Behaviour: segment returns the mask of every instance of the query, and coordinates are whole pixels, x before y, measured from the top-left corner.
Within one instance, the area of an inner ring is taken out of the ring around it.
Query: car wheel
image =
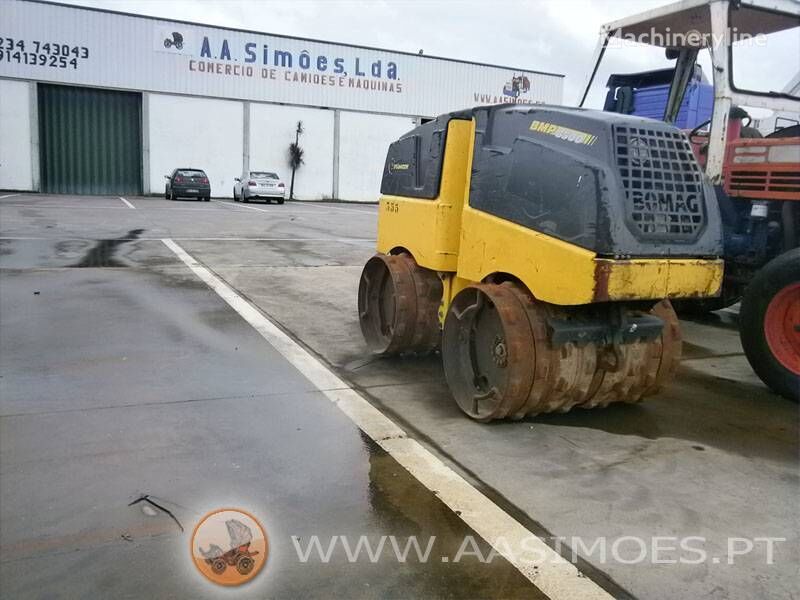
[[[244,192],[245,191],[242,191],[241,198],[241,202],[246,203],[249,201],[246,196]]]
[[[164,198],[168,200],[169,198],[169,193],[166,187],[165,189]]]
[[[234,202],[238,202],[238,200],[234,187],[232,195]]]
[[[279,205],[283,205],[285,201],[285,199],[283,198],[279,198],[277,201],[277,202]]]
[[[205,198],[205,202],[210,202],[210,196],[206,196]]]

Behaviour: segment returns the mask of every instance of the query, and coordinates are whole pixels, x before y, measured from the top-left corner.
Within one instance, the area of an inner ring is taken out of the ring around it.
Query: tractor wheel
[[[759,270],[746,289],[740,308],[740,337],[745,354],[754,371],[772,390],[785,397],[796,402],[800,400],[800,248],[789,251],[772,260]]]
[[[360,326],[366,342],[373,353],[383,355],[411,352],[425,353],[435,349],[439,340],[438,309],[442,293],[442,284],[435,272],[419,267],[410,256],[377,254],[367,262],[362,273],[359,286],[358,303]]]

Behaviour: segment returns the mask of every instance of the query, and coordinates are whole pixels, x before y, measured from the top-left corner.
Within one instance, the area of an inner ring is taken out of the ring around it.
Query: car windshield
[[[188,177],[204,177],[206,176],[204,172],[199,170],[178,170],[176,174],[177,176]]]
[[[269,172],[254,171],[250,173],[250,177],[258,179],[278,179],[277,173]]]

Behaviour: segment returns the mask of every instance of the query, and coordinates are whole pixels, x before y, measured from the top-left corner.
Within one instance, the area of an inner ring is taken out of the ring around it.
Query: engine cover
[[[606,112],[544,105],[531,107],[500,105],[449,115],[449,118],[475,118],[476,130],[469,203],[474,208],[609,257],[714,257],[722,255],[721,219],[714,192],[694,156],[686,136],[679,129],[659,121]]]

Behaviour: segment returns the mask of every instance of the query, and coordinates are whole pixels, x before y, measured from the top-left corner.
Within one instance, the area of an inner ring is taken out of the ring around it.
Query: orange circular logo
[[[203,517],[194,529],[191,540],[191,551],[193,562],[202,575],[214,583],[227,586],[236,586],[241,585],[253,579],[266,563],[268,554],[268,543],[266,533],[257,519],[247,512],[237,509],[221,509],[212,512]]]

